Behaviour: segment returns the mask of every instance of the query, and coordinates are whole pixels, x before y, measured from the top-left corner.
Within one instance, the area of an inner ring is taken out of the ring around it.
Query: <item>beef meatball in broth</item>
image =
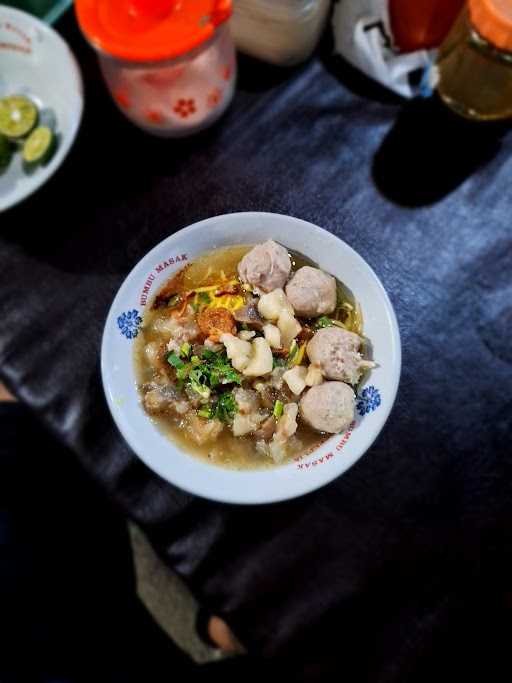
[[[335,326],[319,330],[308,343],[307,353],[311,363],[319,367],[326,378],[334,380],[341,380],[353,385],[358,382],[364,370],[374,366],[373,362],[364,360],[359,352],[362,340],[358,335]]]
[[[243,257],[238,266],[238,272],[241,280],[266,293],[278,288],[283,288],[289,276],[291,268],[291,261],[288,253],[286,249],[272,240],[269,240],[264,243],[257,245]]]
[[[355,395],[351,387],[342,382],[324,382],[323,384],[310,388],[300,401],[300,413],[304,421],[315,430],[331,433],[338,433],[348,428],[354,418],[355,400]]]
[[[329,275],[320,269],[308,266],[304,266],[297,271],[286,287],[286,294],[297,315],[305,317],[314,317],[334,312],[336,307],[337,295],[335,278]]]

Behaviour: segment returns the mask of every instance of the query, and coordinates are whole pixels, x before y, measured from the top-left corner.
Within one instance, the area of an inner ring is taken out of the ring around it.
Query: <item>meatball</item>
[[[355,395],[351,387],[342,382],[332,381],[310,388],[300,401],[300,412],[304,421],[313,428],[321,432],[338,433],[348,428],[354,418],[355,402]]]
[[[289,275],[291,268],[291,263],[290,258],[286,249],[272,240],[268,240],[267,242],[257,245],[243,257],[238,266],[238,270],[241,280],[255,287],[264,292],[269,292],[275,289],[284,287]]]
[[[358,382],[364,370],[375,364],[364,360],[359,352],[362,340],[358,335],[335,326],[319,330],[309,342],[307,346],[307,352],[310,362],[319,367],[326,379],[341,380],[353,385]]]
[[[297,315],[305,317],[314,317],[333,312],[336,307],[337,295],[335,278],[319,269],[308,266],[304,266],[297,271],[286,287],[286,294]]]

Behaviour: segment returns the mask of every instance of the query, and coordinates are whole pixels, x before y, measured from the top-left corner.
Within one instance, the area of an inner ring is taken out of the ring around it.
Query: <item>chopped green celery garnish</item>
[[[231,421],[238,410],[238,408],[232,392],[228,391],[219,395],[217,399],[210,406],[204,406],[197,410],[197,415],[207,419],[217,419],[225,423]]]
[[[193,380],[189,381],[190,386],[201,398],[206,399],[210,398],[211,393],[210,389],[204,385]]]
[[[188,382],[191,388],[200,396],[205,399],[209,399],[211,392],[210,388],[206,384],[207,378],[203,371],[201,367],[196,367],[189,372]]]
[[[227,365],[220,368],[219,369],[220,384],[227,384],[232,383],[241,384],[241,377],[239,373],[234,369],[230,366]]]
[[[188,342],[185,342],[181,345],[180,350],[180,356],[184,357],[188,357],[190,353],[192,347],[191,346]]]
[[[294,340],[291,345],[290,348],[286,361],[288,367],[294,366],[294,362],[299,350],[299,347],[296,341]]]
[[[276,400],[274,405],[273,412],[273,416],[277,419],[279,419],[283,413],[284,405],[282,401],[278,400]]]
[[[178,379],[186,379],[189,387],[203,398],[209,398],[212,390],[220,385],[227,384],[241,384],[243,378],[232,366],[225,352],[217,353],[204,349],[201,353],[201,357],[193,355],[188,363],[184,363],[174,354],[173,359],[168,361],[177,368],[177,373]],[[177,366],[176,361],[182,364]]]
[[[320,329],[333,326],[333,322],[330,318],[326,316],[321,316],[323,317],[318,318],[315,323],[314,325],[316,329]]]
[[[216,402],[212,406],[212,415],[223,422],[229,422],[238,411],[238,408],[232,392],[228,391],[220,395]]]
[[[185,380],[188,376],[191,369],[191,368],[190,364],[187,364],[182,367],[176,369],[176,376],[178,380]]]
[[[205,349],[202,353],[203,358],[207,361],[201,366],[207,375],[209,380],[210,386],[214,387],[220,384],[225,384],[232,383],[241,384],[241,376],[232,366],[225,352],[216,353]]]
[[[178,369],[184,367],[185,364],[174,351],[171,351],[167,357],[167,362],[174,367]]]

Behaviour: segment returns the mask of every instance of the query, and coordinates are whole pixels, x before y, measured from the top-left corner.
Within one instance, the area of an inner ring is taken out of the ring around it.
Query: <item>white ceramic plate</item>
[[[34,17],[18,10],[0,5],[0,97],[15,94],[27,95],[42,109],[52,110],[56,119],[59,144],[55,154],[47,164],[39,167],[29,175],[23,170],[21,154],[16,152],[6,171],[0,174],[0,212],[18,203],[36,190],[50,178],[66,157],[78,131],[83,109],[82,79],[75,59],[65,42],[53,29]]]
[[[103,337],[101,364],[103,383],[109,407],[118,428],[134,451],[152,470],[171,483],[194,494],[215,500],[233,503],[267,503],[296,497],[318,488],[342,474],[367,451],[385,424],[394,402],[400,377],[401,351],[399,332],[393,308],[381,283],[369,265],[348,245],[330,233],[310,223],[284,215],[252,212],[223,215],[202,221],[182,230],[163,241],[139,262],[126,279],[115,298],[108,316]],[[335,275],[350,288],[362,306],[365,334],[373,343],[373,357],[378,363],[359,392],[356,419],[352,429],[331,438],[313,453],[299,460],[269,470],[239,471],[220,468],[189,455],[163,435],[150,420],[141,407],[135,379],[132,344],[145,311],[164,282],[185,264],[203,253],[218,247],[237,244],[253,244],[270,238],[307,256],[328,272]]]

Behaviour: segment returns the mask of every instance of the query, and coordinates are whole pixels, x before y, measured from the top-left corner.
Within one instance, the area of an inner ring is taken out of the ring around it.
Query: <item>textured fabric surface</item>
[[[194,139],[177,142],[147,138],[119,116],[104,90],[94,59],[68,16],[60,27],[76,51],[86,77],[86,114],[76,145],[60,173],[36,196],[0,218],[0,374],[7,384],[77,456],[108,493],[147,532],[161,555],[184,577],[201,601],[224,616],[253,652],[290,658],[302,672],[345,671],[351,681],[422,681],[439,672],[461,676],[498,666],[504,646],[500,631],[511,564],[512,462],[512,348],[511,219],[512,138],[501,128],[472,126],[445,113],[435,102],[396,103],[328,57],[317,58],[298,70],[283,73],[244,61],[234,104],[220,125]],[[370,263],[382,280],[396,308],[403,342],[403,373],[397,403],[382,434],[369,453],[341,478],[305,498],[278,505],[243,509],[196,499],[161,481],[132,454],[114,428],[103,397],[99,373],[100,336],[110,302],[129,269],[157,242],[180,228],[214,214],[247,210],[276,211],[311,220],[343,238]]]
[[[172,667],[176,674],[193,674],[191,662],[161,631],[136,597],[131,551],[125,520],[105,499],[98,487],[80,469],[68,452],[47,434],[22,404],[0,404],[0,624],[2,631],[2,655],[0,659],[0,680],[5,683],[78,683],[94,680],[103,683],[169,680],[164,667]]]
[[[157,624],[136,594],[136,584],[141,578],[140,565],[135,567],[125,519],[104,495],[97,482],[91,480],[68,451],[48,434],[23,404],[0,404],[0,625],[2,632],[0,679],[2,683],[138,683],[165,683],[176,680],[185,680],[190,683],[220,679],[225,683],[243,681],[251,683],[267,677],[271,663],[247,657],[226,659],[196,667]],[[144,578],[147,591],[151,583],[155,591],[162,582],[147,573]],[[169,609],[173,596],[163,596],[159,609]],[[135,566],[143,554],[139,545]]]

